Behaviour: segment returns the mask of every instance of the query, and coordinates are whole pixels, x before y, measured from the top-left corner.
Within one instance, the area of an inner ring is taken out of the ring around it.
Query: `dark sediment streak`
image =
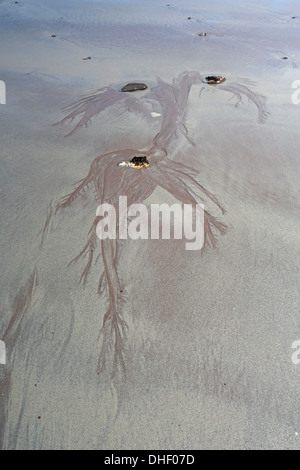
[[[143,202],[159,186],[183,203],[188,204],[204,203],[206,199],[224,214],[224,209],[215,196],[196,180],[194,170],[181,163],[175,162],[168,157],[168,149],[180,132],[191,144],[184,122],[191,86],[202,83],[203,77],[197,72],[183,72],[170,83],[157,79],[157,86],[145,93],[141,99],[135,94],[127,94],[110,87],[101,88],[95,93],[82,98],[65,109],[68,114],[58,124],[64,124],[80,116],[80,120],[68,135],[72,134],[81,127],[88,125],[92,119],[107,108],[118,102],[128,110],[136,109],[140,112],[148,112],[143,103],[143,98],[155,108],[159,104],[161,111],[161,126],[159,132],[153,138],[152,145],[145,149],[121,149],[98,156],[92,162],[88,175],[80,181],[75,190],[60,200],[53,213],[67,209],[92,186],[95,193],[95,198],[98,204],[108,203],[117,208],[119,196],[127,196],[129,205]],[[120,254],[119,240],[102,240],[100,244],[96,234],[96,228],[99,218],[96,217],[88,234],[87,242],[74,261],[87,254],[88,260],[81,277],[85,283],[92,264],[97,245],[101,244],[101,251],[104,264],[104,270],[100,277],[98,288],[99,295],[107,288],[109,304],[103,320],[103,340],[100,358],[100,369],[104,366],[109,355],[113,376],[118,369],[125,371],[123,352],[125,341],[126,323],[122,317],[121,306],[124,300],[120,287],[117,268]],[[258,109],[258,122],[263,122],[267,115],[264,106],[264,98],[255,94],[245,86],[237,83],[217,86],[222,90],[232,93],[237,99],[236,107],[245,95]],[[226,225],[204,210],[204,246],[216,247],[216,234],[225,234]],[[145,155],[150,164],[149,168],[138,170],[117,167],[122,160],[130,161],[136,155]],[[44,238],[49,227],[51,212],[46,221],[43,232]]]
[[[22,323],[22,321],[32,302],[34,294],[38,285],[38,278],[37,271],[35,268],[25,286],[19,290],[14,302],[13,311],[11,318],[2,339],[5,343],[7,350],[10,351],[10,359],[9,363],[13,364],[12,355],[13,357],[13,350],[17,343],[17,338],[19,334]],[[11,382],[12,366],[6,365],[1,371],[0,417],[0,423],[5,424],[2,427],[0,434],[0,449],[9,449],[9,427],[10,423],[9,414],[9,394],[11,387]],[[26,398],[26,390],[23,390],[22,399],[22,403],[20,409],[18,421],[20,422],[22,415],[23,408]]]

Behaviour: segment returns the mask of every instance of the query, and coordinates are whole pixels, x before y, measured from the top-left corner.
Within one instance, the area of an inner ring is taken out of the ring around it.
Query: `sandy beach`
[[[24,0],[19,2],[0,0],[0,80],[5,83],[5,102],[0,95],[0,188],[1,214],[0,339],[5,343],[6,359],[0,366],[0,449],[51,450],[92,449],[105,450],[300,449],[300,365],[295,359],[295,341],[300,341],[300,190],[299,124],[300,99],[300,4],[295,0],[208,1],[114,0]],[[129,203],[158,204],[205,203],[205,245],[203,250],[186,250],[184,239],[98,240],[96,208],[102,203],[115,204],[119,196],[127,195]],[[141,170],[117,166],[135,155],[147,156],[150,166]],[[147,89],[128,93],[119,90],[131,82],[146,83]],[[225,76],[224,84],[208,85],[206,76]]]

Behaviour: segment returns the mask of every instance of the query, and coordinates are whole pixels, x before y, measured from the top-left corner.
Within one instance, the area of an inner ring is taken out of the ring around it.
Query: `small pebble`
[[[128,83],[128,84],[124,86],[121,90],[123,92],[133,92],[139,90],[144,90],[148,88],[146,84],[142,83]]]
[[[221,76],[208,76],[205,78],[205,82],[212,85],[223,83],[225,80],[226,82],[226,78]]]

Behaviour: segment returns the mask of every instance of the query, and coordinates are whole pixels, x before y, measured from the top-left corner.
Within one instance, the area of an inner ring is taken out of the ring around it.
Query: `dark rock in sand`
[[[133,163],[138,164],[142,163],[149,164],[148,160],[147,160],[146,156],[134,156],[130,162]]]
[[[132,92],[140,90],[144,90],[148,88],[146,84],[142,83],[130,83],[126,85],[120,90],[123,92]]]
[[[222,83],[227,80],[226,79],[226,78],[221,76],[207,76],[205,80],[207,84],[217,84]]]
[[[134,156],[130,162],[133,167],[141,169],[141,168],[145,168],[149,166],[149,162],[146,157],[147,156],[143,156],[139,157],[135,156],[135,158]]]

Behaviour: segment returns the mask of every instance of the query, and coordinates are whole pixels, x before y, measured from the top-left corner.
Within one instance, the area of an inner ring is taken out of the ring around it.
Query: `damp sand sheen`
[[[299,103],[292,101],[300,65],[297,36],[300,24],[300,7],[297,1],[280,2],[256,1],[178,2],[167,4],[154,0],[71,1],[45,0],[42,5],[32,0],[21,2],[0,1],[0,36],[2,43],[0,86],[1,159],[0,164],[1,251],[0,380],[0,449],[105,449],[112,460],[115,449],[171,449],[182,449],[192,455],[194,449],[300,449],[299,362],[294,360],[299,339],[299,145]],[[153,204],[204,205],[204,247],[190,252],[181,239],[99,239],[97,207],[106,203],[115,208],[118,222],[119,200],[126,196],[128,206],[140,204],[148,208]]]

